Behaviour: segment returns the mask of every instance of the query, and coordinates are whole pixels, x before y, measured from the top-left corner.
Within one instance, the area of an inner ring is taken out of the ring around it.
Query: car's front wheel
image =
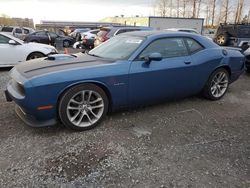
[[[81,131],[91,129],[95,127],[103,118],[107,114],[108,108],[108,100],[107,96],[103,90],[99,87],[93,84],[82,84],[72,88],[65,92],[65,93],[61,98],[58,109],[60,119],[65,126],[71,129]]]
[[[37,52],[33,52],[35,53],[31,53],[27,58],[27,62],[29,60],[40,58],[45,57],[45,55],[41,53]]]
[[[227,70],[223,68],[219,68],[213,72],[209,78],[203,91],[204,96],[209,99],[212,100],[218,100],[224,96],[229,86],[229,74]]]

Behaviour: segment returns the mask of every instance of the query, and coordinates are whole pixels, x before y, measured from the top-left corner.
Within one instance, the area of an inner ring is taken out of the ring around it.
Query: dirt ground
[[[111,187],[121,187],[176,187],[201,188],[205,187],[250,188],[250,75],[244,74],[236,83],[232,84],[226,96],[220,101],[212,102],[199,97],[193,97],[139,109],[111,114],[95,129],[84,132],[73,132],[64,128],[60,125],[47,128],[32,128],[25,125],[14,113],[14,104],[5,102],[3,90],[9,78],[7,69],[1,69],[0,74],[0,182],[0,187]]]

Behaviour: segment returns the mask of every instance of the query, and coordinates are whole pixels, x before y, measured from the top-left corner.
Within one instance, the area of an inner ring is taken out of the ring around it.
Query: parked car
[[[170,28],[168,29],[164,29],[167,31],[173,31],[182,32],[186,32],[190,33],[197,34],[201,35],[197,30],[189,28]],[[213,39],[208,36],[204,36],[210,40],[211,40]]]
[[[75,40],[71,37],[63,35],[59,35],[56,33],[48,31],[39,31],[35,32],[26,36],[24,40],[26,42],[33,42],[47,44],[55,46],[56,40],[58,40],[62,41],[64,47],[68,47],[74,44]]]
[[[94,45],[95,47],[106,41],[111,38],[117,35],[128,32],[139,31],[143,31],[152,30],[154,29],[149,27],[145,27],[127,26],[114,26],[110,27],[103,27],[99,29],[101,30],[97,33],[97,37],[95,39]]]
[[[185,32],[197,34],[200,34],[197,30],[189,28],[170,28],[168,29],[164,29],[167,31],[174,31]]]
[[[245,61],[247,72],[250,72],[250,48],[249,48],[244,52],[246,59],[246,63]]]
[[[90,30],[86,32],[81,33],[82,39],[96,39],[94,38],[98,35],[97,34],[100,30],[101,29],[96,29],[94,30]]]
[[[25,43],[21,40],[11,35],[4,33],[0,33],[0,67],[8,67],[13,66],[20,63],[21,62],[37,58],[44,57],[50,54],[57,53],[56,49],[54,47],[47,45],[35,43]]]
[[[249,46],[248,44],[250,40],[250,25],[238,24],[221,24],[218,28],[216,32],[214,41],[219,45],[222,46],[228,46],[239,47],[243,49],[244,50],[246,50]]]
[[[15,37],[21,39],[22,41],[25,37],[27,35],[34,32],[34,29],[25,27],[24,28],[18,27],[8,26],[4,26],[3,28],[2,26],[1,32],[9,34],[14,36]]]
[[[97,35],[97,33],[101,30],[97,29],[96,30],[92,30],[82,33],[81,34],[82,38],[81,36],[81,41],[77,41],[73,46],[73,48],[78,48],[83,49],[87,51],[88,51],[94,48],[94,45],[95,39]]]
[[[142,31],[127,33],[114,37],[91,51],[78,57],[70,55],[52,55],[45,59],[34,60],[31,64],[23,63],[18,65],[12,69],[11,74],[12,79],[9,83],[5,92],[7,101],[13,100],[17,105],[16,110],[19,117],[28,124],[35,127],[41,127],[55,124],[58,120],[63,123],[66,127],[77,130],[86,130],[95,127],[105,116],[108,111],[114,111],[123,108],[127,108],[154,103],[175,98],[184,97],[201,93],[207,98],[211,100],[217,100],[223,97],[231,83],[237,80],[244,71],[244,55],[238,50],[221,48],[213,42],[202,36],[194,34],[179,32],[157,32]]]
[[[88,28],[80,28],[76,29],[68,35],[74,38],[76,38],[77,33],[83,33],[91,30]]]

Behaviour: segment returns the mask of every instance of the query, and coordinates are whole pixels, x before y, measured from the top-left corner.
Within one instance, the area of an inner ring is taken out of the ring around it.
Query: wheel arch
[[[34,52],[30,52],[26,58],[26,62],[28,60],[31,55],[35,53],[39,53],[43,55],[45,57],[46,56],[43,52],[39,51],[32,51]]]
[[[61,91],[57,98],[57,113],[58,111],[59,103],[63,95],[70,89],[79,85],[84,84],[92,84],[97,86],[101,88],[105,93],[107,95],[109,104],[108,105],[108,111],[111,112],[112,110],[112,103],[113,105],[111,93],[107,86],[105,86],[107,85],[101,82],[90,80],[88,81],[84,81],[75,83],[68,86]]]
[[[231,68],[227,65],[223,65],[218,67],[213,71],[213,72],[220,68],[222,68],[226,69],[229,75],[229,79],[231,76]]]

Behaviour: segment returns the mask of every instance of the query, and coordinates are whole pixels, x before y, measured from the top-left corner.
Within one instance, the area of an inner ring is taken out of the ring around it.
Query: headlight
[[[25,96],[25,89],[22,83],[18,82],[13,79],[12,80],[12,87],[15,88],[16,91],[23,96]]]
[[[55,49],[51,49],[51,53],[57,53],[59,52]]]
[[[47,48],[45,49],[50,50],[50,53],[58,53],[58,51],[54,48]]]

